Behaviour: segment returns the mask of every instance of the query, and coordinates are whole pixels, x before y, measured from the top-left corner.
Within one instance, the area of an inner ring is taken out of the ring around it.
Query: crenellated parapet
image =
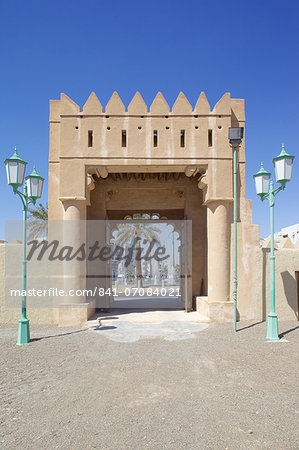
[[[158,92],[151,105],[147,105],[138,91],[136,93],[127,108],[126,108],[117,92],[113,93],[104,109],[96,94],[93,91],[82,108],[66,95],[62,93],[60,100],[51,100],[50,103],[60,103],[60,111],[56,113],[60,116],[79,115],[91,115],[99,116],[108,114],[114,116],[124,115],[133,116],[145,115],[150,116],[170,114],[173,115],[190,115],[215,116],[219,115],[224,116],[234,116],[234,119],[243,122],[245,121],[244,104],[244,99],[233,99],[227,91],[217,103],[212,110],[204,92],[201,93],[193,109],[191,104],[185,96],[183,92],[180,92],[172,107],[169,106],[162,93]]]
[[[102,172],[113,173],[160,172],[187,173],[195,167],[198,171],[190,176],[197,179],[199,188],[203,191],[205,203],[221,199],[232,202],[232,149],[228,140],[228,128],[232,126],[245,126],[244,100],[231,98],[230,93],[225,93],[212,109],[203,91],[193,106],[181,91],[173,105],[169,105],[160,91],[148,106],[139,92],[135,94],[129,104],[125,106],[118,93],[114,92],[105,106],[93,91],[82,108],[62,92],[60,100],[50,100],[50,155],[49,160],[51,167],[52,189],[59,185],[58,198],[66,198],[74,191],[79,198],[88,197],[93,185],[89,175]],[[240,195],[245,197],[245,145],[243,140],[239,150],[240,182]]]
[[[285,250],[294,249],[298,250],[299,248],[299,240],[297,240],[294,244],[289,237],[284,237],[284,239],[283,237],[277,246],[277,244],[274,240],[274,249],[279,250]],[[265,239],[261,246],[264,249],[270,249],[271,245],[270,237],[269,237]]]
[[[211,159],[226,159],[231,158],[231,150],[228,140],[228,127],[233,126],[244,126],[245,117],[244,110],[244,100],[231,98],[230,93],[225,93],[212,110],[205,95],[201,93],[194,107],[181,91],[171,109],[160,91],[149,107],[138,91],[126,108],[117,92],[115,91],[104,108],[96,95],[93,91],[82,108],[62,92],[60,100],[50,101],[50,131],[51,135],[50,162],[62,157],[75,157],[116,158],[129,160],[133,158],[141,158],[145,161],[163,158],[170,165],[172,160],[186,159],[193,163],[200,158],[204,164]],[[245,162],[244,146],[241,146],[239,162]]]

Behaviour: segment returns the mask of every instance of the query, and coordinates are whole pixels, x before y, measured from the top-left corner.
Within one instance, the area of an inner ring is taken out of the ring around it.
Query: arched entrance
[[[106,220],[106,239],[109,246],[123,245],[125,253],[139,233],[145,256],[154,238],[160,236],[160,246],[165,247],[168,257],[158,262],[153,256],[158,245],[152,246],[150,258],[137,262],[134,258],[126,264],[124,256],[115,258],[107,263],[105,289],[111,289],[106,298],[96,302],[98,306],[105,308],[155,308],[164,309],[173,308],[191,310],[193,297],[197,295],[206,295],[207,275],[206,208],[202,203],[202,192],[198,188],[198,180],[186,177],[184,173],[132,173],[128,174],[110,174],[105,178],[94,178],[94,188],[90,194],[90,204],[87,208],[87,221]],[[138,254],[138,248],[134,248],[133,255]]]
[[[185,295],[184,284],[184,272],[185,268],[181,245],[182,235],[181,221],[170,221],[162,212],[130,213],[114,214],[110,212],[110,218],[119,215],[124,219],[108,221],[110,234],[109,244],[115,249],[120,246],[121,251],[115,254],[115,258],[109,261],[110,267],[109,273],[110,285],[113,296],[110,301],[110,308],[159,309],[190,309],[189,297]],[[158,254],[164,251],[164,256]]]

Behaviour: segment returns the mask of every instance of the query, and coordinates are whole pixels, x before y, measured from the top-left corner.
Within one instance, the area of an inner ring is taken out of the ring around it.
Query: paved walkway
[[[299,333],[298,322],[280,323],[279,329],[285,341],[276,343],[266,342],[266,324],[237,324],[241,330],[234,334],[231,324],[213,324],[203,329],[202,324],[174,319],[172,325],[144,323],[150,316],[135,317],[135,322],[121,314],[100,321],[104,327],[117,326],[120,338],[110,330],[95,331],[92,326],[80,328],[62,328],[31,325],[31,343],[21,347],[16,346],[17,326],[0,326],[0,396],[1,400],[0,419],[0,447],[4,449],[68,449],[155,450],[210,449],[214,450],[261,449],[282,450],[297,449],[299,445],[298,432],[299,413],[298,394],[298,363]],[[124,342],[125,330],[129,323],[134,330],[132,342]],[[182,339],[172,340],[174,328],[179,329]]]
[[[208,324],[201,323],[197,312],[186,313],[182,310],[158,311],[137,311],[115,310],[110,313],[102,314],[97,314],[88,321],[88,327],[92,330],[115,341],[122,342],[130,342],[137,341],[143,337],[161,337],[170,341],[175,340],[192,339],[196,337],[196,333],[207,328]]]

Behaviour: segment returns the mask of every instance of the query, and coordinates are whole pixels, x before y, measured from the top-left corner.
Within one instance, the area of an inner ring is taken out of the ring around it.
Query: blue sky
[[[148,105],[152,102],[157,92],[161,90],[171,107],[180,91],[184,92],[193,107],[201,91],[205,92],[212,108],[227,90],[234,98],[246,98],[246,115],[247,197],[253,200],[253,222],[260,225],[260,236],[269,235],[269,206],[256,198],[252,176],[259,168],[262,159],[266,169],[273,173],[272,158],[279,155],[282,141],[289,153],[298,156],[299,55],[298,22],[299,4],[297,0],[281,1],[175,1],[106,1],[26,0],[0,2],[0,89],[1,93],[0,148],[0,160],[10,157],[16,144],[20,155],[29,163],[27,173],[31,172],[34,162],[39,173],[47,179],[49,99],[57,99],[63,91],[82,107],[91,91],[95,91],[104,106],[114,91],[118,91],[126,107],[136,91],[140,92]],[[299,186],[299,159],[295,158],[292,180],[276,199],[275,230],[299,222],[298,196]],[[5,220],[21,219],[21,203],[6,184],[4,163],[0,172],[0,239],[4,237]],[[47,184],[41,201],[47,202]]]

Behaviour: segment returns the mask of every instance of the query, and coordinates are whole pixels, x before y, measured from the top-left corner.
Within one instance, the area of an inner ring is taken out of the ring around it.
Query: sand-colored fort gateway
[[[192,221],[192,242],[187,242],[192,251],[192,272],[189,278],[189,295],[203,321],[231,321],[233,316],[233,151],[228,139],[228,127],[245,127],[244,99],[232,99],[229,93],[225,93],[212,110],[204,93],[201,93],[194,108],[181,92],[171,109],[160,92],[148,108],[138,92],[126,109],[116,91],[104,109],[95,93],[91,94],[82,109],[63,93],[59,100],[50,100],[49,200],[49,221],[61,221],[72,224],[73,241],[80,240],[82,232],[80,222],[110,219],[120,220],[135,213],[155,213],[166,218]],[[259,244],[259,227],[252,224],[251,201],[245,198],[245,138],[238,151],[238,319],[243,320],[264,320],[269,309],[269,242],[262,249]],[[298,319],[298,307],[299,253],[289,241],[284,239],[276,252],[277,265],[276,278],[277,310],[279,319],[289,320]],[[82,297],[72,298],[53,310],[29,309],[28,314],[32,323],[56,323],[60,325],[83,324],[94,311],[96,301]],[[84,265],[75,263],[68,271],[72,277],[73,288],[84,288],[88,283]],[[2,322],[12,322],[17,320],[20,311],[5,308],[4,295],[0,305]],[[0,270],[4,252],[0,245]]]
[[[82,109],[63,93],[59,100],[50,100],[49,212],[49,220],[92,220],[110,218],[124,218],[128,213],[141,212],[158,212],[171,219],[192,219],[192,297],[196,296],[197,309],[205,320],[226,320],[232,318],[232,212],[233,192],[232,149],[228,140],[228,127],[245,125],[244,100],[232,98],[227,92],[211,110],[205,94],[201,93],[194,109],[181,92],[171,110],[162,94],[158,93],[149,109],[138,92],[126,109],[116,91],[106,106],[105,111],[96,95],[92,93]],[[259,239],[258,227],[251,223],[251,202],[245,198],[245,154],[244,140],[239,150],[239,181],[238,185],[239,201],[239,298],[238,309],[241,318],[251,319],[255,317],[257,292],[251,282]]]

